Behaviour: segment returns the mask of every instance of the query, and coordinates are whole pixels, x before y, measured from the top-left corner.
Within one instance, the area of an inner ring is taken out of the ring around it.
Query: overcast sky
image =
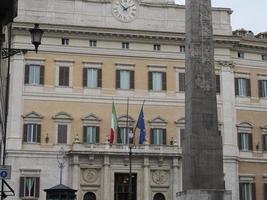
[[[233,30],[241,28],[245,28],[246,30],[250,30],[254,32],[256,34],[260,32],[264,32],[267,31],[267,0],[256,0],[252,1],[242,0],[212,0],[212,5],[218,7],[226,7],[230,8],[234,11],[232,15],[232,26]],[[179,4],[184,4],[185,0],[174,0]]]

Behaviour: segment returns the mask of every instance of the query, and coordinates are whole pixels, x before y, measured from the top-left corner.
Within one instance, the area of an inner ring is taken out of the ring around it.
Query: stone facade
[[[146,145],[137,145],[133,150],[133,172],[136,176],[136,196],[138,200],[152,199],[158,192],[169,200],[176,199],[176,193],[182,190],[182,153],[180,142],[183,138],[181,133],[184,128],[184,93],[178,76],[185,71],[185,55],[183,51],[185,38],[184,31],[184,20],[185,8],[170,1],[138,1],[138,11],[133,20],[129,22],[123,22],[115,17],[112,9],[113,1],[105,0],[89,0],[85,1],[71,0],[19,0],[18,16],[13,24],[13,47],[31,49],[30,38],[27,29],[32,27],[32,23],[40,23],[40,27],[45,31],[38,55],[32,52],[22,55],[13,56],[11,71],[10,100],[7,146],[7,164],[12,164],[12,178],[8,183],[14,188],[16,195],[13,199],[20,199],[20,177],[33,177],[35,181],[40,183],[38,199],[45,199],[44,189],[50,188],[59,182],[59,172],[57,160],[57,153],[62,146],[68,152],[63,173],[63,184],[78,190],[78,199],[82,199],[87,192],[93,192],[99,200],[113,200],[116,174],[127,174],[129,169],[128,145],[116,144],[111,146],[106,142],[110,128],[111,106],[114,99],[121,126],[125,125],[127,97],[130,98],[129,116],[131,122],[130,127],[135,127],[143,100],[146,100],[144,108],[148,141]],[[260,171],[265,165],[267,155],[259,142],[260,136],[264,131],[266,115],[266,98],[258,97],[257,81],[267,73],[266,61],[262,60],[262,55],[266,53],[266,40],[259,38],[251,38],[232,35],[230,20],[231,10],[223,8],[213,8],[215,43],[215,73],[220,76],[220,91],[217,95],[219,126],[223,139],[224,168],[226,189],[232,190],[234,200],[239,198],[239,181],[252,181],[256,183],[257,199],[263,200],[264,173]],[[87,68],[102,69],[102,86],[93,88],[83,87],[83,68]],[[44,66],[43,84],[33,84],[25,83],[26,65]],[[235,97],[235,78],[239,76],[250,77],[252,97]],[[116,88],[116,70],[134,71],[134,89]],[[239,151],[237,133],[240,127],[253,133],[253,151]],[[166,87],[159,91],[149,89],[148,72],[166,73]],[[33,123],[41,126],[39,142],[28,142],[23,137],[23,125]],[[83,137],[83,127],[89,125],[99,127],[99,142],[95,144],[85,144]],[[166,130],[166,145],[150,145],[150,130],[154,128]],[[69,87],[59,86],[59,69],[62,65],[69,68]],[[58,144],[58,125],[67,125],[67,144]],[[237,58],[238,52],[245,52],[245,59]],[[122,42],[128,43],[129,49],[122,47]],[[247,163],[255,163],[262,167],[257,168]],[[248,122],[251,126],[243,126],[243,122]],[[96,46],[90,46],[90,40],[92,44],[96,41]],[[259,150],[255,147],[259,143]]]

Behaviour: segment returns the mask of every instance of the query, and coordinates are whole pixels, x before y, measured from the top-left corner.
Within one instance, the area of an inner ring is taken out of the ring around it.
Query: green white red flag
[[[117,130],[118,124],[116,111],[114,102],[112,102],[112,110],[111,123],[111,127],[109,139],[110,144],[114,144],[114,143],[116,140],[117,134]]]

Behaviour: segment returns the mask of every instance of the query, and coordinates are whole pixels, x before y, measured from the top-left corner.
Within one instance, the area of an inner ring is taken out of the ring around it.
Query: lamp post
[[[132,200],[132,192],[133,194],[132,187],[132,152],[133,142],[132,144],[133,137],[134,135],[132,131],[130,131],[128,135],[129,139],[129,178],[128,193],[128,200]]]
[[[62,173],[66,159],[66,153],[63,147],[61,147],[57,155],[58,166],[60,170],[60,184],[62,184]]]
[[[3,120],[2,124],[4,124],[3,128],[2,137],[3,149],[1,149],[3,153],[2,154],[2,163],[0,163],[4,166],[5,165],[6,153],[6,137],[7,127],[8,111],[9,103],[8,105],[9,99],[9,95],[10,75],[10,60],[11,56],[12,56],[19,53],[26,53],[27,51],[31,51],[33,50],[25,49],[17,49],[11,48],[11,44],[12,24],[10,24],[9,26],[9,30],[8,37],[9,35],[8,44],[8,48],[2,48],[1,51],[2,59],[8,59],[7,66],[7,74],[5,92],[5,100],[4,104],[5,106],[4,108],[5,116]],[[38,46],[42,43],[41,42],[42,35],[44,31],[38,28],[39,24],[35,24],[34,28],[29,30],[31,34],[32,40],[32,44],[34,44],[35,48],[35,49],[36,54],[38,50]],[[14,192],[13,190],[4,179],[2,179],[1,184],[1,191],[0,196],[1,194],[1,200],[2,200],[7,196],[11,196],[11,195],[6,195],[4,189],[5,184],[9,189],[10,189],[13,194],[12,195],[13,197],[14,196]],[[3,103],[3,100],[1,100],[1,103]],[[0,62],[2,62],[1,59]]]
[[[31,35],[31,42],[35,47],[34,52],[35,50],[36,54],[38,52],[38,48],[41,43],[42,36],[44,31],[40,29],[39,28],[39,24],[35,24],[34,27],[34,28],[29,29],[29,31]],[[1,54],[2,52],[2,58],[5,59],[10,57],[16,54],[21,53],[25,54],[28,51],[32,51],[34,50],[28,49],[22,49],[10,48],[10,44],[9,43],[9,48],[3,48]],[[10,26],[9,36],[11,39],[11,24]]]

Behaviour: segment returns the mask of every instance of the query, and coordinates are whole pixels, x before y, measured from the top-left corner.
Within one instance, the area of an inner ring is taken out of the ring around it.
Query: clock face
[[[115,17],[119,20],[123,22],[129,22],[135,19],[137,14],[138,4],[137,0],[114,0],[112,6],[112,12]]]

